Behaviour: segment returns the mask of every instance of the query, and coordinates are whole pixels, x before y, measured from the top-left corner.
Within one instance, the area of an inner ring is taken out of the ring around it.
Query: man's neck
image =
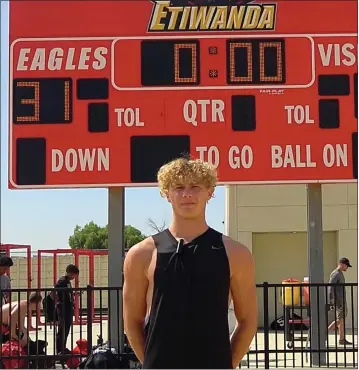
[[[183,239],[187,243],[199,236],[203,234],[209,227],[206,222],[204,217],[197,219],[189,219],[189,220],[181,218],[174,216],[173,220],[170,226],[169,225],[169,230],[175,238],[179,239]]]

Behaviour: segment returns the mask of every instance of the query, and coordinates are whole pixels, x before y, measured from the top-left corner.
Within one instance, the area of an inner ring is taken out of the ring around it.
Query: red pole
[[[28,274],[27,272],[28,278],[28,289],[31,289],[32,287],[32,263],[31,259],[32,259],[31,251],[31,247],[29,244],[27,247],[26,245],[27,253],[27,266]],[[35,329],[32,325],[32,316],[28,316],[28,321],[27,326],[29,329],[30,330],[35,330]],[[38,311],[40,307],[38,305],[37,311]],[[30,292],[28,295],[29,296]]]
[[[38,289],[41,289],[41,250],[38,250],[37,257],[37,265],[38,269],[37,274],[38,284]],[[39,305],[38,304],[37,311],[37,325],[38,327],[41,323],[41,310]]]
[[[28,278],[28,288],[31,289],[32,285],[32,259],[31,250],[31,246],[28,246],[27,249],[27,260]]]
[[[92,252],[89,256],[89,286],[90,284],[93,288],[94,286],[94,256],[95,252],[93,250]],[[96,317],[95,316],[95,306],[94,308],[95,302],[94,297],[94,293],[93,291],[91,303],[92,304],[91,311],[92,318]]]

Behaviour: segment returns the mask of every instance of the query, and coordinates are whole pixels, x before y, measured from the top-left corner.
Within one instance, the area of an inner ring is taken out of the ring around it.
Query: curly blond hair
[[[205,186],[208,188],[215,188],[218,180],[216,169],[210,164],[199,159],[179,158],[169,162],[161,167],[158,172],[157,177],[161,196],[165,196],[170,187],[177,184],[200,184]]]

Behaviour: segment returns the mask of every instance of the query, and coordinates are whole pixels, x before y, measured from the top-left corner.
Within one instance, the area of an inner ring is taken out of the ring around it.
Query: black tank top
[[[154,276],[154,286],[151,309],[145,329],[145,352],[143,368],[148,369],[232,369],[228,319],[228,303],[230,288],[230,271],[229,264],[221,233],[209,228],[206,232],[196,238],[189,243],[179,247],[179,243],[168,229],[153,236],[157,251],[157,261]]]

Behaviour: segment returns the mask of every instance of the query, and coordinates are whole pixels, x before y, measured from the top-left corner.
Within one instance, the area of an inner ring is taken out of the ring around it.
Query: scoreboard
[[[348,0],[335,1],[268,1],[197,0],[123,1],[14,1],[10,3],[9,187],[21,189],[128,186],[148,186],[156,184],[156,174],[162,163],[186,154],[206,160],[218,168],[220,184],[320,183],[357,181],[357,80],[357,2]]]

